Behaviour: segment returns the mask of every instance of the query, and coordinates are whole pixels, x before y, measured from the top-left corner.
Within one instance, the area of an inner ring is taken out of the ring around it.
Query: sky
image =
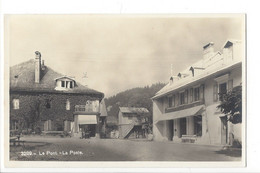
[[[221,51],[223,44],[229,39],[243,39],[243,33],[245,32],[243,20],[240,15],[218,16],[209,15],[205,16],[199,15],[160,15],[82,15],[10,15],[5,17],[5,32],[6,58],[8,58],[10,66],[35,58],[35,51],[40,51],[46,66],[51,68],[56,71],[65,75],[75,77],[75,80],[93,89],[103,92],[106,98],[128,89],[150,85],[154,83],[161,82],[166,83],[169,79],[172,71],[174,76],[189,66],[202,58],[202,47],[210,42],[215,42],[215,51]]]

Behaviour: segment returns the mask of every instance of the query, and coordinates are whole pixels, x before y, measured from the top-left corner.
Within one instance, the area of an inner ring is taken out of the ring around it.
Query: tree
[[[221,104],[216,107],[221,110],[221,112],[227,115],[229,121],[234,124],[241,123],[242,121],[242,86],[240,85],[236,87],[235,87],[230,91],[226,93],[222,94],[219,94],[222,99]]]

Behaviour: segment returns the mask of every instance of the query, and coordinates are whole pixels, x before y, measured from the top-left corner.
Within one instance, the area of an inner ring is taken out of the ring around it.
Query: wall
[[[157,122],[156,120],[161,116],[163,116],[163,100],[161,99],[157,99],[159,100],[153,100],[153,130],[154,140],[159,141],[168,140],[166,132],[167,132],[167,130],[168,126],[166,121],[161,121]]]
[[[87,100],[96,100],[96,99],[100,100],[100,98],[91,97],[88,95],[84,95],[62,94],[44,94],[26,93],[10,93],[10,120],[14,119],[20,122],[20,126],[27,126],[32,129],[34,127],[30,127],[34,122],[38,122],[34,125],[41,124],[41,121],[51,120],[55,120],[54,127],[60,126],[64,126],[64,120],[73,121],[73,114],[75,105],[85,105]],[[16,110],[12,109],[12,99],[15,98],[19,99],[19,109]],[[68,98],[70,102],[70,110],[66,110],[66,102]],[[51,108],[46,108],[46,99],[50,100]]]

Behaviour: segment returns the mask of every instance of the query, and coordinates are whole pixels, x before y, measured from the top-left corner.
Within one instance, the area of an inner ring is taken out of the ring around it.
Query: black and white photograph
[[[181,163],[186,162],[205,163],[221,163],[238,166],[245,166],[245,145],[246,141],[245,130],[245,65],[246,61],[245,52],[245,14],[226,14],[132,15],[43,14],[39,15],[27,14],[6,14],[4,18],[5,40],[5,83],[7,87],[5,95],[5,158],[13,165],[20,163],[64,163],[79,162],[83,164],[111,162],[115,164],[125,162],[135,163],[150,162],[166,162]]]

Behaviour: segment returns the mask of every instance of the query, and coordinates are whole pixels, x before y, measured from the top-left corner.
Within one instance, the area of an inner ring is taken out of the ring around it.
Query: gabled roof
[[[53,80],[56,80],[54,81],[61,79],[68,79],[74,81],[76,81],[71,77],[66,76],[62,76],[60,77],[59,77]]]
[[[139,114],[149,113],[149,111],[145,108],[140,107],[142,108],[137,107],[139,108],[135,107],[119,107],[119,108],[122,113]]]
[[[20,91],[35,92],[39,92],[60,93],[68,93],[89,94],[93,94],[100,95],[98,96],[103,98],[104,94],[95,90],[89,88],[78,83],[77,84],[74,88],[66,90],[59,91],[55,90],[56,84],[55,78],[56,79],[65,76],[57,72],[46,66],[45,71],[44,69],[43,74],[41,77],[40,83],[35,83],[35,70],[34,59],[31,59],[31,60],[21,63],[11,67],[10,70],[10,90],[13,91]]]
[[[202,59],[193,64],[181,72],[179,73],[188,73],[192,66],[195,70],[196,68],[194,67],[199,67],[195,73],[196,73],[194,77],[191,75],[188,76],[179,80],[177,80],[172,83],[170,82],[166,85],[160,90],[158,91],[152,99],[158,98],[167,94],[175,90],[181,89],[182,88],[190,84],[203,79],[211,75],[213,75],[220,72],[238,65],[241,64],[242,60],[234,60],[230,62],[227,64],[224,63],[223,55],[219,50],[210,56],[205,59]],[[232,40],[232,43],[239,43],[242,41],[236,40]],[[224,46],[229,42],[230,41],[227,41]]]

